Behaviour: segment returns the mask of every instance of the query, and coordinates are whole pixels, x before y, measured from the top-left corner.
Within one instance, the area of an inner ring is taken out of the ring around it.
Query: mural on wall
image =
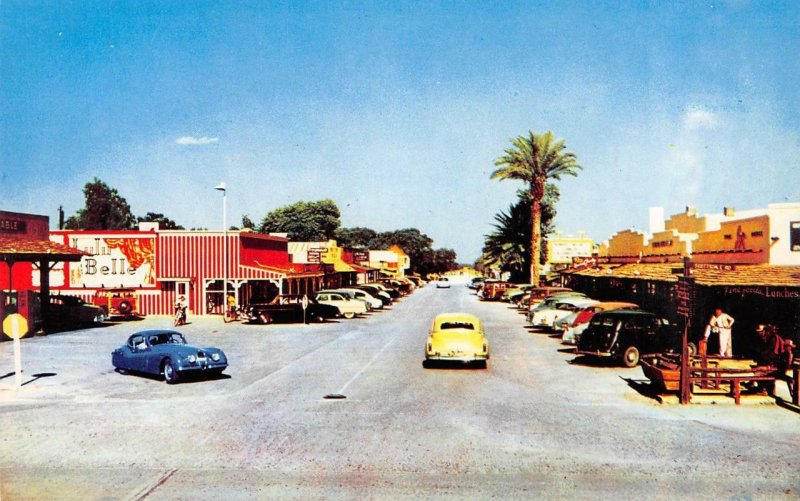
[[[69,236],[70,245],[90,253],[93,255],[83,257],[80,263],[57,263],[50,272],[50,284],[54,287],[87,288],[137,287],[156,287],[155,250],[155,237],[121,236],[114,238],[106,238],[100,235],[77,235],[73,234]],[[39,286],[38,273],[33,273],[34,286]]]

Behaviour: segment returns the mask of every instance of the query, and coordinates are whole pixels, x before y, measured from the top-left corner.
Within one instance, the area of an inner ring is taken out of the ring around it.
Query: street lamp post
[[[223,233],[224,237],[223,250],[223,261],[222,265],[223,271],[223,296],[222,300],[223,308],[223,319],[227,312],[227,291],[228,269],[228,249],[227,226],[227,207],[226,194],[227,196],[226,185],[224,182],[220,182],[214,189],[222,191],[223,195]]]

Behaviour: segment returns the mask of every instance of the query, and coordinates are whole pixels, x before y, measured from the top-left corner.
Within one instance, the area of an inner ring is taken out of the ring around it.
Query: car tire
[[[273,319],[271,315],[267,313],[260,313],[259,318],[262,324],[269,324],[273,323]]]
[[[347,312],[342,314],[345,319],[352,319],[355,317],[355,313],[353,312]]]
[[[634,346],[628,346],[623,353],[622,357],[623,363],[626,367],[632,368],[638,365],[640,358],[640,354],[638,348]]]
[[[132,306],[130,302],[126,301],[121,301],[118,306],[118,310],[121,314],[126,315],[132,312]]]
[[[162,370],[166,384],[176,384],[179,380],[179,374],[172,363],[171,359],[167,358],[162,363]]]

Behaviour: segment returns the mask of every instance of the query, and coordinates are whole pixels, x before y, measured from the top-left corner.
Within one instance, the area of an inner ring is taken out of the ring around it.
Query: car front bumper
[[[594,350],[581,350],[579,349],[575,351],[575,354],[580,355],[584,355],[602,357],[611,357],[615,355],[614,353],[608,351]]]

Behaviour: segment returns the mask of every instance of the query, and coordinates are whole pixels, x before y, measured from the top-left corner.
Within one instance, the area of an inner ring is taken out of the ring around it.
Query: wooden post
[[[794,405],[800,405],[800,361],[795,361],[793,365],[793,382],[792,401]]]
[[[691,319],[693,308],[693,285],[690,278],[690,258],[684,257],[683,277],[679,281],[680,286],[684,289],[680,292],[679,303],[680,301],[679,309],[684,319],[684,326],[682,336],[679,400],[680,404],[686,404],[690,403],[691,397],[691,380],[689,372],[690,359],[690,355],[688,351],[688,336],[691,325]]]

